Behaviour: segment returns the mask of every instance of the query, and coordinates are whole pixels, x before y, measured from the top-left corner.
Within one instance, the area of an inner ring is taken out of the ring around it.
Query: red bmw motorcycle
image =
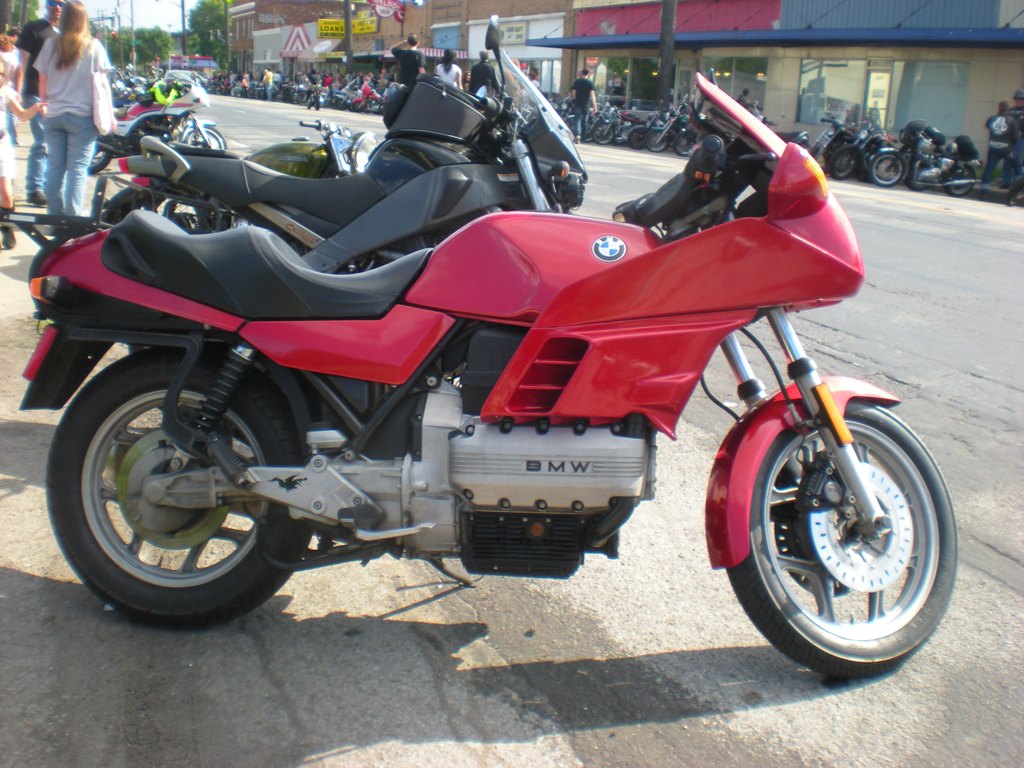
[[[57,539],[82,581],[104,601],[146,621],[195,625],[235,617],[268,599],[295,570],[389,555],[423,559],[443,569],[456,557],[469,574],[567,578],[593,553],[616,557],[620,531],[637,505],[654,494],[656,433],[674,437],[678,418],[718,348],[730,365],[747,408],[720,446],[705,502],[711,566],[727,569],[736,594],[756,626],[783,653],[826,676],[863,677],[889,671],[917,650],[935,629],[952,596],[957,545],[953,511],[940,471],[920,440],[891,412],[897,398],[866,382],[820,376],[788,319],[791,313],[837,303],[859,291],[865,272],[853,230],[812,157],[779,137],[699,74],[689,109],[703,136],[683,172],[654,193],[619,207],[614,222],[543,212],[495,213],[471,222],[439,245],[362,274],[313,273],[277,236],[254,227],[191,237],[156,215],[137,211],[116,227],[68,243],[33,264],[32,292],[47,327],[28,365],[24,408],[62,408],[73,395],[53,440],[47,472],[48,504]],[[789,383],[770,394],[755,376],[739,335],[765,319],[786,358]],[[81,384],[114,343],[132,350]]]

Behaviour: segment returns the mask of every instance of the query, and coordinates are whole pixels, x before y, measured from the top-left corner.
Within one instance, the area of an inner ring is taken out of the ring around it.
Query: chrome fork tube
[[[520,138],[516,138],[512,144],[512,152],[517,168],[521,182],[535,210],[544,211],[552,210],[541,187],[533,166],[531,154],[524,141]]]
[[[723,341],[720,346],[722,352],[732,370],[737,382],[737,395],[745,404],[749,410],[764,399],[766,395],[763,383],[756,377],[740,344],[736,332],[729,334]]]
[[[831,396],[818,373],[815,364],[805,353],[784,309],[776,308],[768,311],[767,318],[789,364],[788,373],[800,392],[804,403],[825,443],[828,454],[834,463],[847,487],[848,495],[845,501],[855,508],[860,522],[867,533],[871,534],[888,527],[882,510],[873,491],[869,486],[863,466],[851,443],[843,443],[839,431],[847,429],[841,413],[836,408],[834,414],[830,414],[824,402],[825,397],[831,403]]]

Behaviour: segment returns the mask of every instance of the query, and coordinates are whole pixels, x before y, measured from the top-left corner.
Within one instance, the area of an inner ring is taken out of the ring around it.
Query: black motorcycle
[[[980,165],[979,152],[970,137],[965,135],[958,136],[951,142],[947,141],[947,137],[935,127],[915,121],[906,127],[903,132],[907,158],[906,185],[915,192],[930,188],[942,188],[950,196],[961,197],[970,193],[977,181],[977,169]]]
[[[644,121],[634,111],[609,106],[607,120],[603,120],[596,125],[592,134],[592,138],[595,143],[605,145],[626,143],[630,133],[635,127],[643,125]]]
[[[668,119],[664,124],[648,130],[645,136],[645,145],[648,150],[658,153],[662,152],[671,147],[678,155],[685,156],[689,154],[699,136],[698,130],[690,125],[686,110],[669,110]]]
[[[496,27],[490,37],[502,74],[503,99],[480,98],[450,87],[435,76],[421,75],[413,90],[399,85],[389,98],[385,115],[386,139],[373,153],[364,172],[337,179],[300,179],[272,172],[223,153],[180,151],[155,141],[147,142],[145,155],[126,160],[126,171],[137,176],[164,177],[222,215],[216,221],[242,220],[271,230],[302,252],[307,265],[326,272],[359,271],[437,243],[468,222],[487,213],[504,210],[553,210],[568,212],[582,204],[586,175],[570,130],[540,93],[500,49]]]
[[[852,141],[837,148],[833,153],[829,163],[828,170],[831,177],[837,180],[846,180],[856,175],[860,178],[868,180],[868,169],[877,154],[891,152],[896,153],[896,139],[880,126],[870,121],[861,123]]]

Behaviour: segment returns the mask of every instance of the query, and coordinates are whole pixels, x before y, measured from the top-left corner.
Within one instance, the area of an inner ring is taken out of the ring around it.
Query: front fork
[[[866,535],[871,536],[886,532],[888,521],[868,483],[863,466],[853,447],[853,437],[827,385],[818,374],[815,363],[805,353],[787,314],[783,309],[775,308],[767,312],[767,318],[788,362],[788,374],[797,387],[813,423],[823,438],[829,457],[837,468],[847,490],[846,502],[855,509],[862,529]],[[735,333],[732,333],[722,342],[721,349],[738,383],[738,395],[750,409],[767,397],[764,386],[755,376]]]

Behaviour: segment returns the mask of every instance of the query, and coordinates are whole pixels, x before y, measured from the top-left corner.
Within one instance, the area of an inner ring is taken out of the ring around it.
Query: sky
[[[196,0],[83,0],[86,4],[91,18],[103,16],[115,16],[119,9],[122,29],[126,32],[131,28],[132,9],[134,5],[134,22],[136,28],[159,27],[170,32],[181,32],[181,1],[185,4],[186,25],[189,12],[196,3]]]

